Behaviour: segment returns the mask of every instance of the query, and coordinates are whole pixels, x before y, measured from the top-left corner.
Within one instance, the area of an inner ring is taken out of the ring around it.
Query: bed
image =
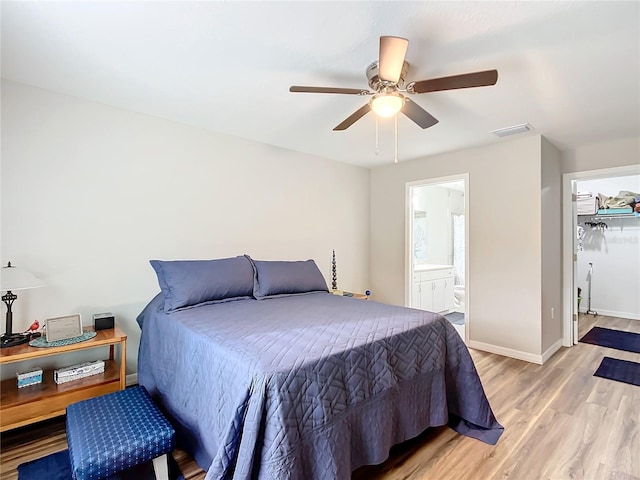
[[[348,479],[358,466],[384,462],[391,446],[414,437],[429,427],[447,424],[458,432],[494,445],[503,431],[493,415],[468,350],[453,327],[442,316],[427,312],[330,294],[317,267],[306,262],[262,262],[236,256],[234,265],[219,275],[193,274],[192,266],[181,272],[177,262],[154,263],[162,292],[147,305],[137,319],[142,329],[138,362],[138,381],[160,402],[175,426],[184,447],[207,472],[206,479]],[[252,289],[241,287],[249,273],[241,259],[249,263]],[[197,291],[202,282],[219,296]],[[230,273],[242,263],[242,275]]]

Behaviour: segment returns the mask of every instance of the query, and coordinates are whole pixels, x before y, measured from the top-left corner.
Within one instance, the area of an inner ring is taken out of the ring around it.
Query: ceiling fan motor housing
[[[388,87],[393,86],[404,87],[405,79],[411,65],[406,61],[403,62],[403,67],[401,72],[399,81],[395,84],[380,80],[379,75],[379,62],[375,61],[367,67],[366,72],[369,87],[376,92],[384,92]]]

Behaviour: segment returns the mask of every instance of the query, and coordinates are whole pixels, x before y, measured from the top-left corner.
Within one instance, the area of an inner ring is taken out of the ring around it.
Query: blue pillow
[[[211,303],[252,298],[254,274],[252,264],[249,258],[245,256],[212,260],[195,260],[171,261],[151,260],[150,262],[157,274],[159,285],[164,297],[164,311],[168,312],[205,303]]]
[[[253,294],[256,299],[261,299],[266,297],[306,293],[317,291],[329,291],[324,278],[313,260],[299,261],[258,261],[252,259],[255,273],[254,279]]]

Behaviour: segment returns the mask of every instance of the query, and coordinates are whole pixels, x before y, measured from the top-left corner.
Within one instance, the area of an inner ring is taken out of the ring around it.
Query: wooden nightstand
[[[18,389],[16,379],[12,378],[2,381],[0,387],[0,431],[8,430],[65,414],[66,408],[69,404],[85,399],[124,389],[126,385],[126,335],[116,326],[112,329],[100,330],[94,338],[74,344],[60,347],[42,348],[31,347],[26,344],[0,350],[0,365],[100,347],[109,346],[109,357],[105,362],[105,372],[59,385],[54,382],[52,369],[44,370],[42,383]],[[117,344],[120,349],[120,363],[116,362],[114,356],[114,348]],[[85,327],[84,331],[93,330]]]

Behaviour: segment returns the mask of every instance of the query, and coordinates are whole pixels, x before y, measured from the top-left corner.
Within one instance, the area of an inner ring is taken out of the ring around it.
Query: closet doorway
[[[408,183],[406,190],[406,259],[405,304],[410,307],[442,314],[449,320],[466,343],[469,329],[468,260],[467,250],[468,240],[468,174],[453,176]]]
[[[578,326],[579,314],[612,316],[640,320],[640,301],[637,296],[629,293],[627,286],[637,284],[640,276],[637,266],[640,258],[640,219],[632,214],[609,209],[605,211],[599,210],[597,197],[618,197],[621,191],[640,193],[640,165],[631,166],[572,173],[563,175],[563,256],[564,284],[563,346],[570,346],[578,342]]]

